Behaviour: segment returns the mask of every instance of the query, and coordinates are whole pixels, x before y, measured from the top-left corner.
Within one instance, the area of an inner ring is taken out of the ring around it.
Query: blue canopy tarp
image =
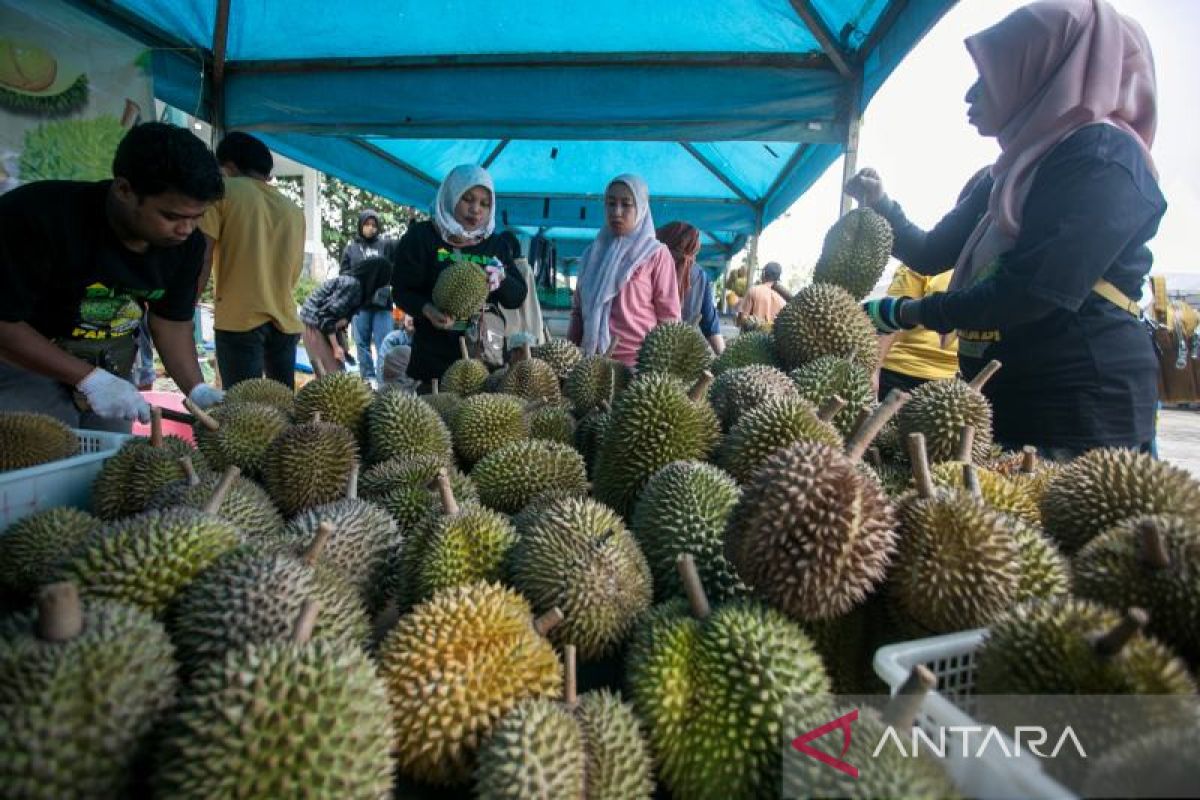
[[[858,114],[903,57],[954,0],[614,0],[605,3],[541,0],[504,4],[474,0],[357,0],[352,4],[310,0],[71,0],[155,48],[155,89],[161,100],[230,129],[252,130],[280,153],[404,203],[426,207],[442,175],[458,162],[484,163],[496,179],[499,209],[506,225],[599,227],[603,187],[617,173],[633,171],[647,178],[657,221],[686,220],[714,236],[755,233],[788,208],[853,141]]]

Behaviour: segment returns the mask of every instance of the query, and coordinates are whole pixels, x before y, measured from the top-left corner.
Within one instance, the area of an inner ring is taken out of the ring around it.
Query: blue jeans
[[[380,358],[382,362],[382,347],[384,338],[393,331],[394,325],[391,310],[364,310],[355,315],[352,324],[360,376],[365,379],[376,378],[376,372],[371,350],[373,344],[376,350],[381,353]]]

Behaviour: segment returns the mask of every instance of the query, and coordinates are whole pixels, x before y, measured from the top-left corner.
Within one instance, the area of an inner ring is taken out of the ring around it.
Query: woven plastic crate
[[[74,430],[80,445],[80,454],[69,458],[19,470],[0,473],[0,534],[16,521],[37,511],[59,506],[71,506],[90,511],[92,482],[106,460],[113,456],[130,435],[86,430]]]
[[[977,629],[957,633],[889,645],[879,649],[874,658],[875,673],[896,692],[915,665],[923,664],[937,676],[937,686],[925,698],[916,722],[934,738],[938,731],[956,727],[977,727],[982,724],[973,718],[976,708],[974,689],[977,651],[986,633],[986,629]],[[1044,772],[1037,758],[1023,754],[1021,758],[987,757],[964,758],[961,735],[948,732],[945,765],[952,779],[964,796],[990,800],[1016,800],[1052,798],[1056,800],[1075,800],[1076,796]]]

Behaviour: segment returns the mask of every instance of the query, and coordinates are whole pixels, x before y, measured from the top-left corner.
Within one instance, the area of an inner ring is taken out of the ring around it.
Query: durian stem
[[[439,378],[432,378],[430,384],[431,382],[431,394],[436,396],[440,393],[439,382],[440,384]]]
[[[965,424],[961,431],[956,460],[966,463],[973,463],[973,456],[975,433],[975,426],[972,424]]]
[[[38,594],[37,636],[43,641],[56,642],[68,641],[76,637],[82,632],[83,626],[82,607],[77,588],[72,582],[59,582],[44,586]]]
[[[689,553],[681,553],[677,559],[677,568],[681,578],[693,617],[700,620],[706,619],[711,614],[711,607],[705,593],[693,556]]]
[[[310,358],[311,365],[313,369],[314,376],[319,380],[327,375],[327,370],[320,356]]]
[[[1121,620],[1111,631],[1092,637],[1091,646],[1095,654],[1101,658],[1111,658],[1120,652],[1127,643],[1145,627],[1149,620],[1147,612],[1137,607],[1130,607]]]
[[[897,389],[893,389],[884,400],[855,431],[846,445],[846,455],[853,461],[858,461],[879,433],[887,423],[912,396],[907,393]]]
[[[714,376],[711,371],[705,370],[689,392],[689,396],[692,401],[697,402],[701,401],[704,397],[714,380]]]
[[[302,560],[307,566],[312,567],[316,565],[320,558],[330,538],[335,530],[333,524],[327,521],[321,521],[318,525],[317,532],[305,552]]]
[[[968,493],[977,498],[982,498],[982,493],[977,471],[971,463],[963,463],[962,468],[963,486]]]
[[[291,638],[292,643],[301,646],[308,643],[312,636],[320,607],[320,602],[314,599],[310,599],[305,601],[295,623]]]
[[[314,411],[309,421],[312,424],[318,424],[322,422],[322,416],[320,411]]]
[[[189,456],[184,456],[179,459],[179,462],[184,471],[189,486],[197,486],[200,482],[200,478]]]
[[[447,470],[444,467],[439,469],[435,479],[441,500],[444,513],[449,516],[457,515],[460,509],[452,490]]]
[[[563,621],[565,617],[561,609],[556,606],[551,609],[534,620],[533,625],[536,632],[543,637],[547,636],[553,629]]]
[[[358,499],[358,489],[361,467],[359,461],[355,460],[352,463],[347,482],[347,488],[346,495],[347,499],[353,500]]]
[[[1138,524],[1138,531],[1141,544],[1140,557],[1144,563],[1156,570],[1164,570],[1170,568],[1171,560],[1161,531],[1157,523],[1152,519],[1145,519]]]
[[[882,471],[884,467],[883,457],[878,447],[876,446],[871,446],[868,450],[866,455],[871,465],[878,471]]]
[[[619,335],[611,337],[609,346],[604,353],[604,357],[611,358],[620,345],[621,341]]]
[[[1024,474],[1032,474],[1036,471],[1037,459],[1037,448],[1031,445],[1027,445],[1022,448],[1022,458],[1020,468],[1020,472]]]
[[[220,508],[233,483],[240,474],[240,468],[235,465],[230,465],[223,474],[207,504],[204,506],[203,511],[209,514],[216,515]]]
[[[883,722],[896,729],[903,730],[911,728],[927,693],[936,686],[937,680],[933,672],[923,665],[919,664],[913,668],[904,682],[884,709],[882,715]]]
[[[569,709],[573,709],[578,703],[577,681],[577,657],[576,646],[572,644],[564,645],[564,703]]]
[[[220,425],[218,421],[204,410],[199,407],[196,403],[189,398],[184,398],[183,404],[189,413],[193,415],[200,424],[207,429],[214,432],[220,429]]]
[[[526,360],[532,359],[532,355],[531,348],[530,344],[526,341],[521,346],[522,357]]]
[[[163,439],[162,424],[163,418],[162,409],[156,405],[151,408],[151,430],[150,443],[152,447],[159,448],[163,446]]]
[[[598,408],[604,413],[611,413],[611,402],[607,399],[601,399],[597,405]]]
[[[832,395],[821,406],[817,414],[818,418],[825,422],[831,422],[836,415],[847,405],[847,401],[838,395]]]
[[[924,499],[932,497],[934,493],[934,487],[926,450],[925,438],[922,433],[912,433],[907,436],[907,448],[910,458],[914,482],[919,496]]]
[[[1002,366],[1001,361],[993,359],[969,382],[969,386],[977,391],[981,391],[986,384]]]
[[[470,357],[467,344],[465,337],[460,335],[458,339],[461,357],[464,360],[470,360]]]

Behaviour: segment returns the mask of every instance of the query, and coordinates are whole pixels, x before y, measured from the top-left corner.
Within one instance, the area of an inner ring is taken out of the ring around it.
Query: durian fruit
[[[503,515],[472,502],[460,506],[454,494],[447,472],[443,469],[436,477],[442,504],[442,514],[431,518],[408,539],[402,551],[402,567],[405,579],[403,608],[419,604],[442,590],[483,581],[499,581],[503,577],[505,561],[517,539],[517,534],[509,520]]]
[[[0,44],[0,107],[10,112],[42,118],[68,116],[80,110],[88,103],[89,83],[86,73],[64,69],[50,52],[27,41],[1,39]]]
[[[713,361],[711,371],[718,376],[727,370],[756,365],[779,367],[781,363],[775,353],[774,342],[770,333],[763,331],[744,331],[729,341],[723,353]]]
[[[712,352],[705,338],[697,327],[682,321],[660,323],[646,334],[637,356],[637,374],[662,373],[670,375],[687,384],[694,384],[708,368],[713,360]]]
[[[507,373],[500,384],[500,391],[531,401],[558,401],[561,397],[561,390],[558,376],[554,368],[548,362],[532,357],[529,346],[524,344],[525,358],[510,364]]]
[[[293,414],[295,421],[303,423],[312,421],[317,414],[322,421],[345,426],[361,443],[365,440],[367,410],[372,404],[376,396],[370,385],[354,374],[346,372],[331,372],[304,385],[295,395]]]
[[[488,292],[488,279],[486,273],[479,265],[458,256],[451,256],[451,263],[439,272],[431,294],[433,305],[456,320],[467,320],[479,312],[487,298]]]
[[[209,466],[214,470],[222,471],[232,464],[238,466],[247,478],[257,479],[261,477],[266,450],[272,440],[288,426],[289,419],[278,407],[255,402],[227,403],[215,408],[209,413],[199,408],[189,400],[184,403],[197,420],[193,427],[196,444]]]
[[[106,600],[91,600],[82,605],[76,588],[67,582],[42,587],[36,612],[11,616],[0,627],[0,780],[4,797],[55,800],[128,796],[133,768],[145,738],[174,700],[176,681],[172,646],[161,625],[141,610]]]
[[[215,515],[229,485],[237,475],[237,467],[230,467],[204,510],[181,507],[149,511],[112,523],[96,530],[81,542],[64,568],[65,577],[76,583],[85,598],[109,599],[136,606],[156,616],[163,612],[172,599],[213,562],[241,542],[240,532],[232,524]]]
[[[782,778],[783,726],[791,721],[785,707],[789,698],[825,694],[831,687],[818,655],[800,627],[777,612],[751,600],[739,600],[710,609],[690,556],[682,557],[689,602],[674,601],[655,607],[639,624],[632,639],[626,662],[631,701],[646,729],[661,780],[675,797],[691,800],[751,800],[778,796]]]
[[[1000,362],[992,360],[970,383],[954,378],[926,382],[912,391],[912,399],[898,415],[897,420],[900,434],[905,437],[913,433],[923,433],[929,460],[934,463],[952,460],[966,460],[959,458],[960,440],[964,426],[972,426],[974,431],[972,462],[979,463],[985,462],[990,454],[992,435],[992,412],[990,404],[981,391],[982,387],[1000,366]]]
[[[582,360],[582,352],[578,346],[565,339],[551,338],[541,345],[532,348],[532,356],[550,364],[560,380],[565,380],[569,373]]]
[[[419,397],[438,413],[446,425],[450,426],[452,417],[462,402],[462,397],[452,392],[444,392],[440,390],[439,379],[431,379],[431,393],[426,395],[419,395]]]
[[[816,265],[813,277],[814,282],[840,286],[860,301],[869,294],[882,275],[890,258],[893,241],[891,226],[885,218],[870,208],[862,207],[849,211],[830,228],[824,239],[821,255]]]
[[[290,418],[294,405],[294,392],[287,386],[277,381],[267,378],[253,378],[241,381],[226,390],[224,403],[229,404],[248,402],[259,403],[274,406]]]
[[[32,599],[37,587],[52,581],[59,573],[62,560],[101,523],[98,519],[83,511],[69,507],[55,507],[24,517],[11,525],[0,534],[0,595],[6,595],[19,602]]]
[[[234,525],[246,540],[267,538],[278,534],[284,525],[283,519],[264,489],[254,482],[238,476],[229,483],[221,503],[214,514]],[[200,509],[205,508],[223,479],[222,475],[207,473],[202,477],[196,473],[186,456],[180,463],[188,474],[187,479],[169,484],[158,492],[147,505],[148,509],[166,509],[179,506]]]
[[[482,361],[470,357],[465,338],[459,337],[459,343],[461,358],[452,363],[445,371],[441,379],[441,388],[462,398],[466,398],[482,391],[489,376],[488,368]]]
[[[984,467],[975,467],[974,471],[980,487],[982,499],[988,506],[1021,520],[1031,526],[1040,527],[1041,521],[1038,500],[1031,485],[1026,482],[1011,479]],[[960,486],[962,481],[962,469],[966,461],[943,461],[931,467],[931,473],[935,486],[942,487]]]
[[[831,619],[804,622],[802,626],[821,658],[835,694],[874,694],[879,689],[871,665],[875,649],[871,627],[882,592],[877,592],[845,614]]]
[[[724,430],[728,432],[742,415],[772,400],[797,396],[797,391],[791,380],[782,372],[772,367],[756,365],[726,371],[716,377],[709,393],[709,400]]]
[[[716,462],[741,483],[746,483],[768,457],[778,449],[803,442],[821,443],[839,449],[843,443],[842,436],[829,420],[829,415],[824,416],[808,401],[795,396],[766,402],[742,416],[721,443]]]
[[[367,411],[368,447],[367,451],[370,463],[377,463],[394,458],[409,458],[422,455],[434,455],[447,460],[451,458],[452,448],[450,433],[440,415],[420,398],[396,392],[386,392],[377,395]]]
[[[566,498],[553,503],[540,512],[527,518],[509,555],[508,575],[511,585],[529,599],[535,611],[545,612],[556,606],[562,610],[566,620],[551,633],[551,641],[575,644],[583,660],[596,660],[611,654],[619,647],[632,628],[638,616],[649,609],[652,597],[651,575],[645,557],[619,517],[612,510],[589,498]]]
[[[25,468],[74,456],[79,452],[78,437],[70,428],[57,419],[43,414],[27,412],[0,412],[0,472]]]
[[[834,356],[822,356],[793,371],[789,375],[801,397],[819,407],[832,396],[837,396],[845,400],[846,404],[831,421],[843,436],[851,435],[863,414],[869,413],[876,405],[876,393],[872,385],[872,374],[858,363]]]
[[[399,532],[404,534],[420,523],[432,512],[440,507],[438,492],[429,486],[446,463],[441,457],[425,455],[407,459],[393,459],[375,465],[364,474],[360,489],[363,497],[385,509],[395,521]],[[479,499],[473,482],[454,468],[448,468],[452,487],[457,498],[462,502]]]
[[[711,373],[706,373],[689,393],[683,384],[669,374],[649,373],[630,384],[614,404],[611,419],[594,467],[595,497],[625,515],[630,515],[646,481],[660,468],[674,461],[691,459],[705,460],[714,448],[719,435],[719,423],[711,407],[703,398],[712,380]]]
[[[580,455],[570,446],[543,440],[522,440],[507,445],[489,454],[477,463],[470,474],[483,504],[501,513],[516,513],[538,494],[554,489],[586,491],[587,482],[586,468]]]
[[[1024,446],[1021,451],[1012,453],[1003,453],[987,462],[988,468],[1021,486],[1038,506],[1038,520],[1041,518],[1040,505],[1050,483],[1065,466],[1058,462],[1038,458],[1037,449],[1031,446]]]
[[[1080,795],[1087,798],[1182,797],[1194,792],[1195,778],[1195,765],[1200,762],[1200,728],[1195,724],[1154,731],[1120,744],[1101,754],[1090,767]]]
[[[830,757],[857,766],[859,775],[853,777],[831,767],[806,753],[789,751],[789,762],[784,771],[783,794],[790,798],[835,797],[868,800],[874,798],[954,798],[960,794],[939,761],[921,749],[906,751],[890,745],[879,747],[889,728],[907,741],[924,697],[936,684],[936,676],[923,665],[917,665],[882,711],[866,706],[857,708],[835,707],[819,702],[802,706],[802,719],[789,720],[792,731],[810,730],[853,713],[853,734],[844,742],[837,734],[821,736],[806,742],[807,746]]]
[[[837,356],[859,364],[870,372],[879,367],[879,349],[874,327],[853,297],[840,287],[819,283],[815,283],[797,292],[776,317],[772,334],[777,354],[786,370],[793,370],[822,356]]]
[[[1179,516],[1149,515],[1127,519],[1093,539],[1076,554],[1072,562],[1077,594],[1081,597],[1122,608],[1134,606],[1145,609],[1149,614],[1149,632],[1173,648],[1194,667],[1200,665],[1200,565],[1200,521]]]
[[[454,450],[463,464],[470,465],[506,445],[529,438],[529,423],[524,410],[524,404],[519,398],[505,394],[476,394],[463,401],[450,423]]]
[[[778,450],[744,483],[741,497],[731,516],[725,539],[726,556],[746,584],[769,603],[798,621],[829,619],[846,614],[882,582],[896,546],[894,510],[880,486],[860,471],[858,461],[873,437],[908,396],[895,390],[855,433],[844,452],[824,444],[803,442]]]
[[[175,798],[272,798],[301,797],[328,800],[348,798],[391,798],[393,777],[389,748],[393,738],[385,690],[372,662],[359,647],[311,637],[319,602],[307,602],[288,641],[274,640],[231,650],[222,658],[208,663],[193,676],[160,746],[153,783],[157,796]]]
[[[538,697],[521,703],[499,722],[479,753],[475,779],[475,796],[483,800],[650,800],[654,792],[651,758],[632,708],[606,689],[577,696],[574,670],[575,646],[564,646],[566,676],[562,703]]]
[[[309,600],[317,600],[323,610],[314,628],[313,637],[348,647],[361,646],[367,641],[369,629],[365,611],[353,588],[342,581],[337,573],[322,566],[323,550],[335,529],[324,522],[302,557],[254,545],[236,549],[219,558],[175,598],[167,616],[168,629],[177,648],[178,661],[188,675],[209,661],[222,659],[227,652],[253,645],[287,641],[300,611]]]
[[[930,480],[923,436],[911,433],[910,444],[917,492],[901,500],[898,507],[900,541],[889,585],[900,611],[924,629],[939,634],[985,626],[1007,611],[1016,599],[1021,575],[1014,520],[988,507],[976,493],[960,488],[936,490]]]
[[[656,599],[664,600],[683,595],[683,586],[677,567],[678,555],[689,552],[695,556],[701,579],[718,602],[731,599],[748,591],[724,554],[724,532],[741,492],[736,482],[727,474],[715,466],[697,461],[676,461],[660,469],[648,481],[634,509],[630,527],[647,559],[652,574]]]
[[[283,514],[290,517],[308,508],[331,502],[343,496],[352,469],[359,456],[354,435],[343,426],[320,421],[319,414],[314,421],[291,426],[279,434],[268,447],[263,472],[264,484],[270,496]]]
[[[1073,554],[1093,538],[1125,520],[1138,516],[1163,514],[1181,516],[1193,521],[1200,518],[1200,482],[1180,468],[1142,453],[1116,448],[1092,450],[1071,462],[1052,479],[1042,499],[1041,510],[1045,530],[1067,554]]]
[[[617,396],[621,394],[632,379],[632,372],[622,363],[604,355],[586,356],[570,371],[564,384],[565,395],[571,400],[577,414],[583,415],[599,406],[602,401],[612,404]]]
[[[136,502],[146,503],[159,489],[172,482],[186,479],[187,475],[178,460],[187,456],[198,471],[207,468],[203,456],[186,441],[176,436],[161,434],[161,415],[155,415],[152,408],[152,434],[151,438],[135,437],[127,440],[115,454],[105,462],[92,485],[92,511],[102,520],[115,520],[141,510],[134,506]],[[153,456],[142,456],[143,460],[152,458],[162,464],[168,476],[167,480],[156,482],[152,488],[136,492],[129,491],[135,480],[133,469],[141,452],[156,447],[166,452]],[[171,461],[177,472],[165,463]],[[156,436],[154,422],[159,419]]]
[[[1019,579],[1016,594],[1016,602],[1025,602],[1031,600],[1049,600],[1068,596],[1072,589],[1072,570],[1069,562],[1052,542],[1037,529],[1026,525],[1018,525],[1013,531],[1018,550]]]
[[[400,772],[408,777],[438,785],[467,782],[474,768],[476,751],[503,716],[525,699],[557,696],[562,682],[561,666],[554,650],[544,636],[562,612],[534,622],[528,603],[517,593],[493,583],[478,583],[445,590],[400,618],[380,646],[378,654],[379,674],[388,691],[396,737],[393,749]]]
[[[593,477],[596,457],[602,445],[604,436],[611,421],[611,407],[607,401],[601,401],[600,405],[583,415],[575,429],[574,444],[576,449],[583,455],[588,472],[589,477]]]
[[[575,442],[575,420],[568,408],[560,404],[539,402],[531,405],[527,411],[529,424],[530,438],[558,442],[572,447]]]

